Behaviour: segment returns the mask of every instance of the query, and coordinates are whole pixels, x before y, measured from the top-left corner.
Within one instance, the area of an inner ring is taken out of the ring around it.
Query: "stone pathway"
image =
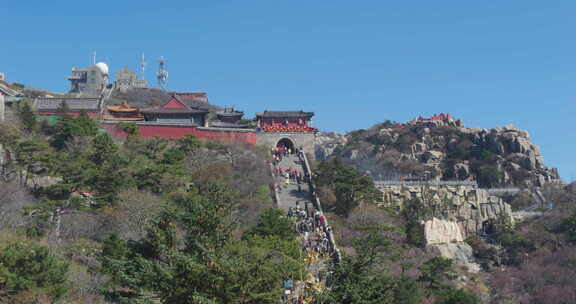
[[[301,192],[298,192],[298,185],[295,183],[285,184],[285,178],[281,177],[276,177],[275,180],[276,184],[282,184],[282,190],[278,193],[279,199],[277,207],[287,212],[290,207],[294,208],[296,205],[296,201],[300,201],[300,206],[304,206],[305,201],[312,205],[311,194],[307,185],[304,183],[301,184]],[[303,171],[303,167],[300,163],[300,161],[296,155],[290,155],[283,158],[277,167],[284,168],[290,168],[298,170],[301,172]]]
[[[278,197],[277,207],[288,213],[289,208],[295,209],[297,201],[299,205],[303,209],[307,201],[309,208],[315,211],[313,200],[307,183],[301,182],[301,192],[298,191],[298,184],[294,182],[287,184],[285,182],[285,178],[277,175],[274,179],[276,185],[282,185],[281,190],[277,191]],[[302,245],[302,256],[307,264],[307,273],[303,275],[305,281],[310,281],[314,282],[313,288],[322,288],[324,282],[321,282],[319,274],[326,269],[326,262],[329,257],[321,257],[315,252],[308,254],[304,247],[303,234],[299,234],[299,240]],[[277,166],[278,168],[289,169],[295,169],[303,173],[305,168],[297,155],[287,155]],[[298,282],[295,286],[293,297],[304,296],[304,282]],[[318,238],[313,233],[309,233],[311,239],[314,243]],[[304,303],[310,303],[309,299],[305,299]]]

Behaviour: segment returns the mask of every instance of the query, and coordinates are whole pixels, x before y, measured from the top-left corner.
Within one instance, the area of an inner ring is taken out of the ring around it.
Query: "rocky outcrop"
[[[432,253],[432,254],[452,259],[458,263],[467,266],[469,270],[475,272],[479,271],[479,266],[474,262],[473,253],[471,246],[464,242],[464,238],[459,225],[453,221],[444,220],[433,217],[432,219],[422,222],[425,242],[427,251]]]
[[[315,141],[315,152],[317,160],[322,160],[326,159],[333,154],[335,148],[343,146],[347,143],[347,138],[343,135],[336,133],[332,132],[330,133],[320,133],[316,136]]]
[[[407,208],[411,210],[410,214],[420,222],[427,251],[454,260],[458,263],[466,266],[472,273],[480,270],[479,266],[474,261],[472,249],[465,241],[467,237],[480,233],[490,221],[504,217],[513,223],[511,207],[498,197],[489,195],[486,190],[478,188],[474,183],[466,182],[404,183],[380,182],[375,185],[383,194],[382,206],[403,210]]]
[[[344,136],[333,133],[322,133],[317,137],[316,146],[317,159],[325,159],[333,155],[350,160],[359,170],[371,174],[376,180],[380,176],[404,176],[430,172],[436,175],[426,177],[453,180],[476,179],[485,187],[513,185],[530,187],[537,186],[559,179],[557,171],[546,167],[539,147],[531,142],[528,132],[519,129],[511,125],[489,129],[469,128],[464,126],[463,122],[446,114],[442,114],[427,118],[419,118],[403,124],[385,123],[376,125],[369,129],[353,131]]]
[[[471,246],[464,242],[458,242],[456,243],[447,243],[431,245],[428,245],[426,249],[429,252],[435,255],[440,256],[454,260],[458,264],[466,266],[468,269],[468,271],[475,273],[480,271],[480,265],[476,263],[473,254],[473,250]]]
[[[458,185],[454,183],[440,184],[410,184],[376,183],[376,187],[383,193],[382,206],[391,207],[402,210],[406,208],[406,204],[414,203],[416,198],[421,203],[420,220],[426,221],[434,218],[451,222],[458,226],[462,238],[456,238],[457,234],[448,234],[455,238],[446,241],[449,243],[454,240],[462,240],[473,234],[480,233],[489,221],[503,216],[513,223],[511,206],[498,197],[489,195],[486,190],[478,188],[472,183]],[[430,222],[431,227],[440,227],[438,231],[455,231],[455,229]],[[438,234],[430,234],[432,243]]]
[[[434,217],[427,221],[423,221],[422,223],[424,227],[424,235],[427,245],[446,244],[448,243],[463,242],[464,240],[461,230],[457,223],[452,221],[442,220]]]

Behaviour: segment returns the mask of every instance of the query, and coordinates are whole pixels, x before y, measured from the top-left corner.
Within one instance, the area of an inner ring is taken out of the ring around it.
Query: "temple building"
[[[249,127],[249,122],[241,120],[245,112],[235,110],[234,108],[224,108],[224,109],[216,112],[216,118],[210,122],[210,127],[221,128],[245,128]]]
[[[140,121],[144,120],[144,116],[140,112],[138,108],[130,105],[126,102],[121,103],[123,104],[118,105],[114,105],[106,106],[106,111],[103,113],[102,118],[104,120],[109,120],[130,121]]]
[[[314,160],[314,146],[317,129],[309,125],[314,114],[313,112],[295,111],[265,111],[256,115],[258,129],[257,144],[266,146],[272,149],[279,147],[289,149],[293,151],[297,148],[301,148],[311,153],[309,157]]]
[[[209,111],[204,109],[188,106],[176,97],[172,97],[167,103],[159,107],[141,109],[140,111],[144,116],[144,120],[148,122],[166,123],[175,124],[206,126],[207,122],[207,115]]]
[[[114,83],[116,88],[120,90],[121,92],[125,92],[130,89],[135,88],[146,88],[147,84],[146,80],[139,80],[136,73],[125,66],[121,71],[115,73],[115,79],[116,79]]]
[[[316,129],[310,126],[309,123],[314,114],[313,112],[295,111],[263,111],[265,112],[255,114],[260,129],[265,132],[295,133],[304,132],[314,132]]]
[[[93,96],[99,96],[108,83],[109,77],[109,71],[108,66],[104,63],[100,62],[88,67],[79,69],[75,67],[72,68],[72,74],[68,78],[71,86],[69,92],[70,93],[75,93]]]

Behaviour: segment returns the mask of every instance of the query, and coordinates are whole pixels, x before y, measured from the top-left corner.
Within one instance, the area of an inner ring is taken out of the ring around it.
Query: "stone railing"
[[[324,228],[328,227],[328,221],[326,217],[323,212],[321,203],[319,198],[317,194],[317,190],[316,186],[314,182],[313,173],[309,164],[308,159],[306,155],[303,151],[300,151],[299,156],[303,163],[304,171],[309,177],[309,184],[310,192],[312,195],[312,199],[316,207],[320,214],[320,216],[324,216],[325,220],[324,224],[325,226]],[[328,232],[328,237],[330,245],[333,250],[333,257],[335,262],[338,263],[341,261],[341,253],[336,244],[334,235],[333,231]]]
[[[465,186],[477,188],[478,186],[477,182],[473,181],[381,181],[375,180],[374,183],[376,187],[397,186]]]
[[[272,182],[270,186],[272,189],[273,194],[274,192],[274,199],[276,204],[280,203],[279,202],[279,196],[274,180],[275,177],[274,172],[274,166],[271,161],[269,165],[270,170],[270,174],[272,178]]]
[[[519,188],[515,188],[511,187],[509,188],[492,188],[484,189],[491,195],[504,195],[508,194],[512,195],[516,194],[522,190]]]

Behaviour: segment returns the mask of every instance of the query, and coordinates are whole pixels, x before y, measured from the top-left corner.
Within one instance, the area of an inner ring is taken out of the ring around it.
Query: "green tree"
[[[427,288],[433,292],[437,290],[440,290],[449,286],[447,283],[452,280],[456,278],[453,268],[453,260],[441,257],[434,257],[423,264],[419,268],[421,274],[418,280],[422,282],[427,283]]]
[[[333,190],[336,196],[335,212],[346,217],[360,202],[371,203],[381,201],[382,197],[382,193],[375,187],[372,180],[366,176],[361,176],[354,168],[345,165],[340,159],[336,158],[331,161],[325,161],[320,163],[316,172],[316,181],[318,186],[326,186]]]
[[[6,291],[19,292],[40,289],[55,299],[62,297],[67,291],[68,285],[67,278],[68,264],[63,261],[58,257],[50,253],[47,247],[33,243],[27,242],[19,242],[17,243],[10,243],[0,250],[0,283]]]
[[[254,227],[245,233],[245,237],[258,236],[277,236],[283,239],[288,240],[295,240],[296,234],[294,231],[294,226],[288,217],[284,215],[284,212],[280,209],[274,208],[270,208],[263,211],[260,216],[258,224]]]
[[[396,281],[396,285],[394,291],[394,295],[395,303],[402,304],[421,304],[423,295],[421,289],[418,285],[417,282],[409,278],[405,277],[402,277]]]
[[[61,150],[65,147],[67,143],[75,137],[83,137],[96,136],[98,129],[96,121],[90,118],[86,113],[82,112],[78,117],[74,117],[65,113],[70,110],[66,110],[67,106],[64,101],[59,108],[59,113],[61,113],[61,118],[55,128],[55,133],[51,139],[51,145],[56,148]]]
[[[85,112],[81,112],[80,115],[73,120],[73,136],[95,136],[98,131],[98,126],[95,120],[89,117]]]
[[[563,233],[570,242],[575,243],[576,243],[576,211],[574,211],[571,215],[564,219],[554,230],[559,233]]]
[[[14,156],[14,160],[8,160],[9,163],[15,165],[17,169],[19,180],[22,185],[28,185],[29,180],[32,175],[44,173],[46,169],[45,165],[48,161],[48,146],[39,138],[35,137],[30,139],[20,140],[13,142],[11,153],[12,152]]]
[[[326,303],[359,304],[396,303],[418,304],[421,300],[421,293],[419,287],[406,278],[394,278],[386,274],[387,273],[377,266],[381,264],[384,259],[390,259],[390,257],[382,254],[393,250],[392,242],[388,239],[378,234],[372,233],[364,239],[356,240],[354,246],[357,252],[357,256],[344,256],[339,264],[331,264],[330,269],[332,273],[330,280],[331,284],[327,294],[323,295],[328,301]],[[410,292],[410,296],[405,296]]]
[[[479,172],[477,179],[480,186],[489,188],[498,186],[502,183],[503,174],[496,166],[488,165],[480,167]]]
[[[406,221],[405,228],[406,235],[408,243],[422,248],[425,244],[423,227],[420,221],[428,218],[431,214],[431,210],[424,204],[420,198],[413,198],[405,203],[405,207],[402,211],[402,214]]]
[[[128,134],[129,137],[134,136],[138,136],[139,134],[139,130],[138,125],[132,122],[120,122],[119,124],[118,122],[117,128]]]
[[[228,255],[227,264],[234,265],[229,271],[232,276],[228,279],[231,284],[226,284],[227,293],[237,299],[234,303],[278,303],[278,294],[282,294],[281,283],[288,278],[298,278],[300,274],[305,272],[304,265],[301,256],[299,244],[294,240],[287,240],[274,236],[261,237],[255,236],[248,240],[232,242],[226,249]]]
[[[505,251],[505,255],[497,255],[497,263],[509,265],[520,265],[528,253],[534,251],[536,248],[534,241],[522,235],[515,230],[509,218],[505,216],[501,216],[496,219],[491,220],[486,231],[491,235],[490,241],[502,247]]]
[[[121,190],[131,185],[125,171],[126,163],[124,159],[116,157],[112,158],[101,166],[92,171],[85,186],[89,187],[96,192],[96,197],[97,207],[104,206],[115,202],[118,194]]]
[[[201,147],[203,143],[194,136],[195,135],[189,134],[178,140],[179,148],[184,151],[188,153],[193,151]]]
[[[93,142],[93,148],[94,150],[91,159],[95,164],[99,165],[112,158],[113,158],[118,149],[118,148],[110,136],[106,133],[101,133],[94,137]]]
[[[481,303],[479,297],[473,293],[461,289],[449,288],[444,290],[437,295],[435,303],[442,304],[477,304]]]
[[[275,235],[261,236],[257,235],[245,240],[232,240],[232,233],[236,225],[234,218],[237,193],[221,183],[195,184],[188,192],[171,195],[171,202],[158,217],[151,221],[145,237],[141,240],[125,242],[112,235],[105,243],[99,259],[102,264],[102,272],[108,274],[112,279],[107,298],[118,302],[135,303],[145,303],[146,299],[155,298],[164,303],[277,303],[282,280],[294,276],[303,269],[298,245],[295,240],[287,240]]]
[[[38,123],[31,105],[28,100],[21,100],[17,105],[17,115],[25,130],[29,132],[33,132],[36,128]]]

